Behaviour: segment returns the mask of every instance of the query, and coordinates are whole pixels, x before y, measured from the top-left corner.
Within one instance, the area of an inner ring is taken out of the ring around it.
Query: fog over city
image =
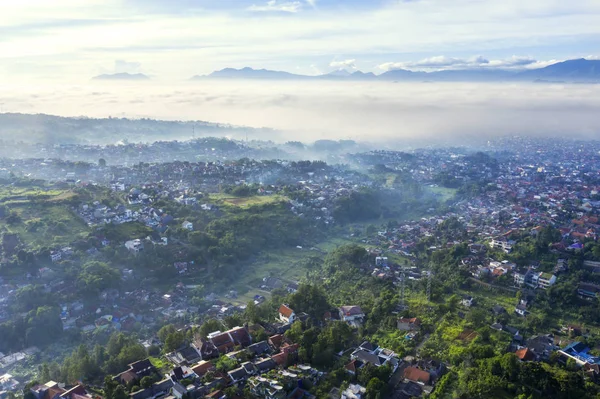
[[[422,138],[446,140],[453,137],[515,134],[581,137],[594,138],[600,133],[600,86],[583,84],[491,83],[424,83],[299,81],[207,81],[170,84],[151,82],[105,82],[74,86],[3,86],[0,98],[4,113],[40,113],[67,116],[144,118],[172,120],[198,120],[254,127],[267,127],[282,131],[272,139],[276,141],[299,140],[307,141],[325,138],[370,141]]]

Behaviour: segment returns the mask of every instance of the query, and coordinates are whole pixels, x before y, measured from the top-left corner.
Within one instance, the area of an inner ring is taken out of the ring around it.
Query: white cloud
[[[266,4],[262,5],[252,5],[247,9],[251,11],[268,12],[286,12],[295,13],[299,11],[302,7],[302,3],[299,1],[285,1],[269,0]]]
[[[128,62],[124,60],[116,60],[114,66],[114,73],[136,73],[140,72],[141,68],[141,63],[137,62]]]
[[[355,59],[348,59],[346,60],[337,61],[333,61],[328,65],[331,67],[338,69],[342,69],[347,68],[352,69],[356,69]]]
[[[375,82],[371,83],[318,81],[299,82],[279,82],[276,86],[254,81],[219,82],[207,81],[195,85],[189,83],[162,85],[151,82],[143,85],[122,83],[78,86],[62,85],[12,85],[3,87],[0,99],[11,112],[45,113],[72,116],[86,115],[95,117],[118,116],[159,118],[171,120],[206,120],[223,123],[282,129],[285,142],[291,137],[299,137],[304,141],[326,138],[353,138],[365,141],[389,140],[397,142],[402,139],[448,141],[467,135],[481,137],[511,134],[547,136],[562,135],[567,131],[574,136],[586,135],[596,139],[600,133],[600,119],[596,116],[600,103],[600,91],[593,85],[532,84],[436,83],[431,84]]]

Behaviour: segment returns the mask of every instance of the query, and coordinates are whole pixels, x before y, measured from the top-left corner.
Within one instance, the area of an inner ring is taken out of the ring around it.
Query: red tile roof
[[[518,358],[522,361],[531,361],[535,359],[535,356],[532,351],[531,351],[527,348],[518,349],[515,353]]]
[[[429,372],[420,369],[416,367],[407,367],[404,371],[403,375],[407,379],[414,382],[421,382],[425,384],[429,383],[431,377]]]
[[[201,377],[205,374],[212,369],[214,369],[214,365],[209,361],[202,361],[195,365],[191,368],[193,372],[197,375]]]
[[[294,312],[290,307],[285,304],[282,304],[279,309],[279,314],[287,318],[289,318]]]
[[[420,327],[421,323],[420,319],[415,317],[416,318],[400,318],[399,321],[401,323],[408,323],[413,324]]]

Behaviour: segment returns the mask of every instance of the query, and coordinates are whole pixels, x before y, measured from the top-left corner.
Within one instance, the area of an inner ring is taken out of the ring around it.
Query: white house
[[[343,306],[339,308],[339,315],[341,320],[351,324],[356,324],[360,323],[364,319],[365,315],[361,308],[358,306]]]
[[[136,239],[134,240],[126,241],[125,246],[129,251],[134,253],[136,254],[142,251],[143,251],[144,247],[143,243],[140,239]]]

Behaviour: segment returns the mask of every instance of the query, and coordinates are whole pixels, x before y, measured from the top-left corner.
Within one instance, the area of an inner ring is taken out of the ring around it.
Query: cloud
[[[328,65],[331,67],[338,69],[348,68],[352,69],[356,69],[356,65],[355,64],[356,60],[354,59],[346,59],[348,60],[337,61],[333,61]]]
[[[333,139],[350,138],[366,141],[410,142],[420,146],[426,145],[427,141],[460,143],[459,139],[466,136],[483,138],[509,135],[564,136],[565,130],[574,137],[597,138],[600,134],[600,119],[596,117],[600,102],[600,91],[593,85],[573,85],[518,83],[512,84],[462,83],[402,83],[374,82],[370,84],[328,81],[286,82],[270,85],[255,81],[216,82],[204,81],[198,85],[186,83],[164,85],[151,83],[142,87],[136,84],[118,83],[75,87],[36,85],[14,85],[2,89],[11,112],[47,113],[69,116],[101,117],[118,115],[176,120],[205,120],[219,123],[280,129],[285,142],[291,137],[300,137],[305,141],[327,138]],[[102,96],[90,95],[101,90]]]
[[[285,1],[269,0],[266,4],[262,5],[253,5],[247,8],[251,11],[264,12],[284,12],[295,13],[299,11],[302,7],[302,3],[299,1]]]
[[[140,72],[141,68],[141,63],[137,62],[128,62],[124,60],[116,60],[114,64],[114,73],[136,73]]]
[[[556,60],[548,61],[540,61],[528,56],[518,56],[514,55],[508,59],[494,60],[490,60],[480,55],[465,59],[448,57],[442,55],[428,58],[413,62],[389,62],[378,65],[378,68],[387,71],[403,69],[412,70],[431,70],[462,69],[492,68],[505,69],[515,69],[536,68],[546,66],[557,62]]]

